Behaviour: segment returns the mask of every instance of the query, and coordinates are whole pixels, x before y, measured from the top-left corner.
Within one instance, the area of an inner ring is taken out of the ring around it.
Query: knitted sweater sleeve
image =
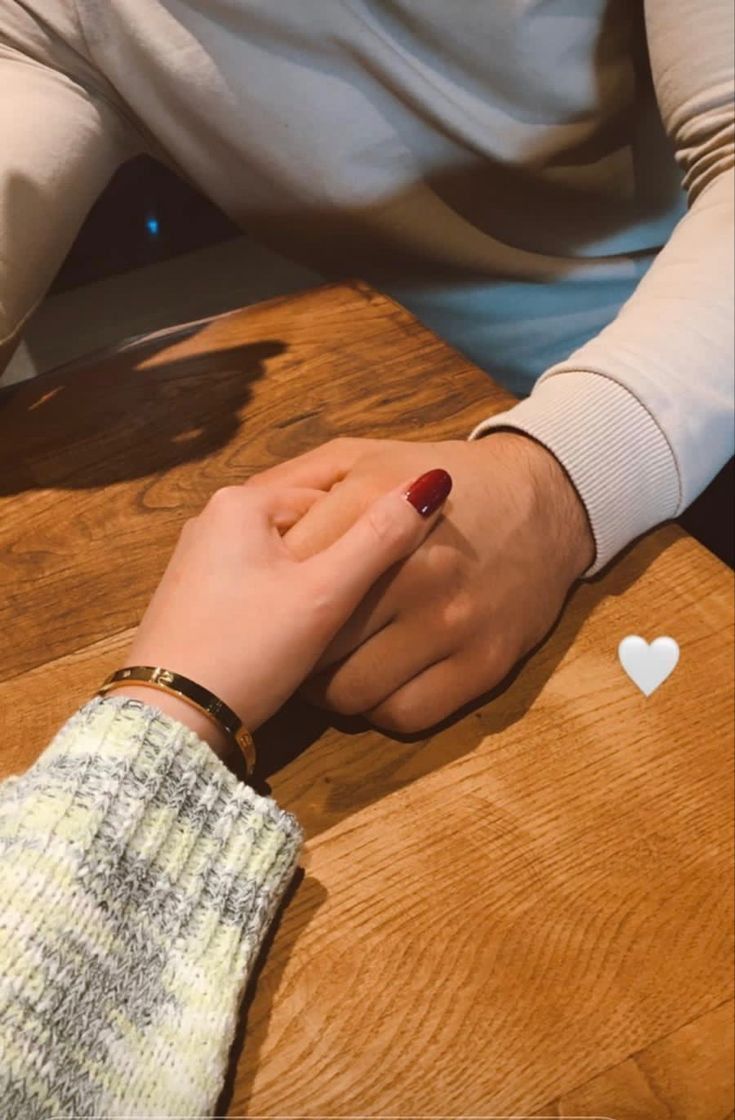
[[[0,1096],[6,1117],[30,1120],[72,1116],[198,1116],[211,1114],[221,1088],[243,988],[272,917],[293,874],[303,838],[297,820],[235,778],[192,731],[162,713],[135,700],[115,696],[93,699],[70,719],[27,774],[0,785]]]

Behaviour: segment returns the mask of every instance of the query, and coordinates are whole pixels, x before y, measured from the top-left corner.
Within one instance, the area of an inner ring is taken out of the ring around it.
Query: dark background
[[[161,164],[147,157],[140,157],[121,168],[90,213],[52,287],[51,292],[62,291],[240,236],[243,232],[216,207],[190,186]],[[734,549],[735,474],[732,459],[680,520],[685,528],[733,568]]]
[[[162,164],[147,157],[139,157],[123,166],[93,207],[50,291],[55,293],[144,266],[242,235],[243,231],[233,224],[219,209]],[[154,235],[146,225],[152,218],[158,221],[158,232]]]

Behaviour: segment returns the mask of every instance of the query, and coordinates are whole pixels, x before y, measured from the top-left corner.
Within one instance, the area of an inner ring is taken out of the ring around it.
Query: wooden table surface
[[[721,1120],[732,1115],[732,725],[732,578],[720,562],[675,526],[668,525],[629,549],[603,576],[579,587],[552,636],[503,689],[458,721],[415,743],[398,742],[354,720],[335,721],[295,701],[260,733],[261,788],[299,815],[308,837],[305,859],[250,985],[221,1111],[230,1116],[378,1117],[601,1116],[622,1120]],[[0,397],[0,697],[3,774],[27,766],[65,718],[115,666],[166,563],[181,524],[215,489],[340,434],[432,439],[458,437],[510,399],[493,382],[385,297],[358,283],[323,288],[130,344],[3,393]],[[681,644],[680,666],[651,698],[640,695],[616,663],[617,642],[628,633],[670,634]]]

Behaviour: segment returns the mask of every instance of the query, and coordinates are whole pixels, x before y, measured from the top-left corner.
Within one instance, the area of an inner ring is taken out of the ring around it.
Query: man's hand
[[[570,586],[593,561],[594,545],[584,509],[570,481],[554,457],[530,438],[511,432],[496,432],[477,442],[416,443],[375,440],[339,439],[253,478],[247,485],[277,484],[328,490],[288,532],[286,542],[299,559],[317,552],[339,537],[381,491],[437,465],[450,472],[455,486],[443,516],[419,549],[380,578],[321,658],[304,692],[312,701],[344,714],[365,714],[376,726],[408,734],[431,726],[500,682],[524,654],[541,640],[555,621]]]

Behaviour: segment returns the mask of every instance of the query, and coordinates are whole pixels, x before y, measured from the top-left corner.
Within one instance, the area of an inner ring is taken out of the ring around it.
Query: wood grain
[[[553,634],[501,689],[456,721],[415,742],[399,742],[353,721],[334,720],[294,701],[260,735],[261,786],[298,814],[309,836],[303,874],[273,930],[244,1011],[222,1109],[231,1116],[600,1116],[720,1120],[731,1110],[732,944],[732,581],[724,566],[679,529],[669,525],[643,539],[604,574],[577,589]],[[23,770],[68,715],[119,661],[184,521],[217,488],[338,434],[434,439],[461,436],[483,416],[507,406],[507,395],[392,302],[357,284],[326,288],[136,342],[0,395],[0,624],[9,639],[0,646],[0,710],[3,714],[2,774]],[[616,664],[616,644],[626,633],[672,634],[682,646],[676,674],[645,701]]]
[[[733,1040],[733,1004],[728,1001],[668,1036],[657,1041],[584,1085],[565,1093],[562,1099],[544,1108],[541,1113],[555,1117],[599,1114],[626,1120],[728,1120],[735,1105],[731,1072],[735,1063]]]
[[[560,1098],[562,1110],[550,1115],[596,1115],[603,1106],[577,1089],[724,1002],[733,992],[732,616],[730,577],[697,545],[670,528],[626,555],[597,586],[584,587],[571,605],[566,621],[502,696],[424,746],[397,768],[404,787],[352,814],[310,843],[306,877],[284,919],[256,990],[231,1115],[522,1116]],[[722,1088],[699,1086],[684,1033],[667,1048],[660,1044],[641,1067],[694,1117],[722,1120],[720,1104],[733,1083],[721,1046],[711,1058]],[[615,663],[619,635],[642,630],[675,634],[682,646],[678,672],[647,700],[639,695]],[[625,1067],[604,1093],[598,1085],[606,1116],[625,1117]],[[610,1111],[609,1101],[620,1088],[620,1112]]]

